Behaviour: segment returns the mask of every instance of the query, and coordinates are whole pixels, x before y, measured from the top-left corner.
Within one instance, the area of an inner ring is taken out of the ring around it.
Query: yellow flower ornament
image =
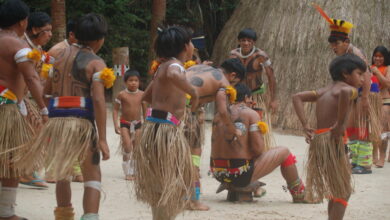
[[[227,86],[226,89],[226,93],[229,97],[229,101],[232,103],[234,103],[236,101],[237,93],[236,89],[231,86]]]
[[[27,58],[36,62],[39,62],[41,60],[42,56],[41,52],[39,50],[35,49],[31,50],[33,51],[28,52],[26,56]]]
[[[264,134],[268,132],[268,127],[267,123],[260,121],[257,123],[260,133],[263,134]]]

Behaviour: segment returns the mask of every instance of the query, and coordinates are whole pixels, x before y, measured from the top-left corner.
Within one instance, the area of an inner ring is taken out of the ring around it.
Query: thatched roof
[[[242,0],[220,34],[214,46],[213,59],[219,65],[228,55],[230,50],[237,46],[237,35],[240,30],[247,27],[252,28],[257,32],[258,38],[256,46],[267,52],[273,63],[278,86],[278,96],[280,103],[278,116],[275,121],[280,128],[297,128],[297,119],[291,105],[291,95],[298,91],[315,89],[325,85],[331,81],[327,68],[329,63],[335,56],[328,46],[327,39],[329,32],[327,23],[311,5],[312,1],[304,0]],[[390,0],[317,0],[317,2],[331,18],[338,18],[352,22],[355,26],[350,35],[352,43],[363,51],[370,60],[373,49],[378,45],[390,46]]]

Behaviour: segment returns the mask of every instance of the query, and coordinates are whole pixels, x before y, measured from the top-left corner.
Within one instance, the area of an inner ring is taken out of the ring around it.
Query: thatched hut
[[[237,46],[237,35],[240,30],[247,27],[254,29],[258,35],[256,46],[267,52],[272,59],[278,86],[278,97],[280,101],[279,111],[273,122],[279,127],[292,129],[301,128],[291,104],[291,95],[298,91],[314,89],[326,85],[331,79],[327,69],[329,63],[335,56],[328,46],[327,39],[329,33],[328,24],[312,6],[310,0],[242,0],[229,20],[225,25],[215,44],[212,58],[218,64],[228,57],[229,51]],[[317,0],[316,3],[320,5],[327,13],[331,17],[342,19],[352,22],[355,26],[351,33],[351,42],[362,50],[370,58],[374,48],[378,45],[390,46],[390,0]],[[313,107],[308,105],[306,109],[313,113]]]

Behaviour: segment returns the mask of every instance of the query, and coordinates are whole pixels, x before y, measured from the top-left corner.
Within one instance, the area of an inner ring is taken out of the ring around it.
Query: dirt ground
[[[200,219],[219,219],[230,220],[243,219],[247,220],[256,219],[282,220],[327,219],[326,202],[319,204],[293,204],[290,194],[282,190],[282,186],[286,184],[282,178],[279,169],[274,170],[271,174],[261,180],[266,183],[267,194],[263,197],[250,204],[234,204],[225,201],[227,192],[225,191],[219,194],[215,193],[219,183],[208,174],[210,147],[210,125],[208,123],[206,133],[206,145],[203,152],[201,164],[202,201],[212,208],[207,212],[187,211],[176,218],[179,219],[191,220]],[[148,206],[137,201],[132,190],[132,183],[124,181],[121,163],[122,157],[115,153],[119,144],[119,136],[115,134],[109,115],[107,133],[112,155],[110,160],[101,163],[104,191],[100,209],[100,220],[151,219],[151,212]],[[348,220],[379,219],[390,219],[390,163],[386,163],[384,169],[373,168],[373,175],[354,175],[355,192],[352,196],[344,219]],[[16,210],[19,215],[34,220],[47,220],[54,219],[53,212],[55,205],[55,185],[50,184],[49,189],[43,190],[32,189],[21,185],[18,193]],[[307,145],[302,137],[286,135],[275,134],[275,138],[278,145],[287,146],[297,157],[299,171],[302,175]],[[83,212],[82,205],[83,183],[72,183],[73,196],[72,201],[76,211],[76,219],[79,219]]]

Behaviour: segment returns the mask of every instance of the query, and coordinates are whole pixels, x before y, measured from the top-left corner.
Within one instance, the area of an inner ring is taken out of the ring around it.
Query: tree
[[[256,46],[266,51],[272,60],[278,86],[278,97],[280,101],[279,111],[273,121],[281,128],[297,129],[301,128],[291,104],[291,95],[299,91],[316,89],[329,83],[331,79],[328,71],[328,65],[335,56],[328,46],[327,39],[329,35],[328,24],[311,5],[312,0],[290,1],[278,0],[274,1],[262,0],[254,1],[242,0],[224,27],[216,41],[213,52],[213,61],[218,64],[228,57],[229,51],[237,46],[237,35],[240,30],[247,27],[253,28],[257,33],[258,38]],[[355,25],[350,35],[352,44],[363,50],[370,60],[374,48],[378,45],[388,46],[390,33],[388,22],[390,18],[390,5],[387,0],[368,1],[364,0],[317,0],[316,2],[325,10],[330,17],[347,20]],[[306,105],[308,113],[313,120],[315,110],[312,105]]]
[[[52,42],[58,42],[63,41],[66,37],[66,13],[65,0],[51,0],[51,13],[53,32]]]
[[[152,3],[152,16],[150,24],[150,48],[149,57],[152,58],[154,57],[153,46],[153,44],[157,34],[157,29],[159,24],[160,24],[164,21],[166,13],[166,0],[153,0]]]

